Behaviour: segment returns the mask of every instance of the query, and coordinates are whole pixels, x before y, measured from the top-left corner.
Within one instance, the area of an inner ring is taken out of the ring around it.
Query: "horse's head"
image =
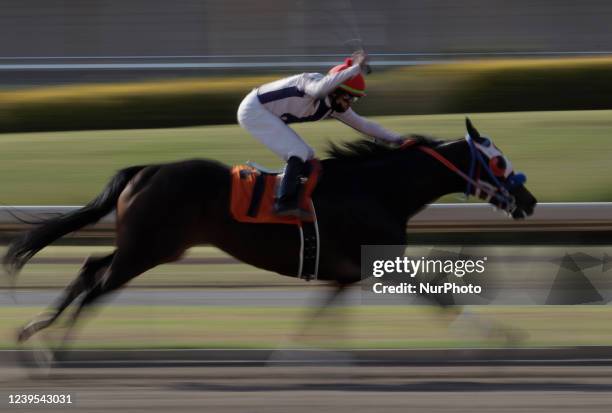
[[[533,214],[537,200],[525,186],[526,178],[525,174],[515,171],[510,161],[495,145],[489,137],[483,136],[479,133],[468,118],[466,118],[467,133],[466,138],[471,150],[471,160],[470,165],[468,186],[465,193],[486,200],[497,208],[505,211],[517,220]]]
[[[346,179],[354,179],[358,171],[366,175],[368,183],[375,183],[374,192],[382,192],[397,209],[406,212],[410,216],[419,210],[426,204],[434,201],[441,196],[464,189],[465,195],[473,195],[485,200],[516,219],[523,218],[532,214],[537,201],[525,187],[526,178],[524,174],[514,171],[511,163],[493,143],[489,138],[480,135],[467,118],[468,133],[465,139],[446,142],[422,136],[410,136],[399,148],[382,145],[366,140],[345,143],[341,146],[332,145],[328,152],[331,159],[325,160],[324,170],[329,170],[334,165],[351,167],[343,170],[350,176],[337,181],[327,178],[319,185],[330,185],[335,181],[339,187],[345,185]],[[382,178],[391,175],[403,176],[418,182],[420,198],[416,199],[413,193],[397,190],[398,181]],[[435,165],[437,169],[439,163],[452,171],[452,179],[448,179],[449,174],[439,175],[425,173],[428,166]],[[437,163],[431,163],[428,158],[414,157],[419,150],[424,152],[436,159]],[[448,185],[434,181],[439,178],[447,179]],[[420,165],[418,159],[428,160]],[[424,168],[418,173],[414,173],[417,168]],[[366,196],[364,186],[360,191]],[[388,195],[395,194],[397,198]]]

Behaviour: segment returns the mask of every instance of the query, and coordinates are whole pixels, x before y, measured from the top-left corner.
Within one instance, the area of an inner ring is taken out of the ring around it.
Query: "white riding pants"
[[[314,157],[314,150],[307,144],[288,126],[279,118],[266,109],[260,102],[257,96],[257,91],[253,90],[244,98],[239,107],[237,115],[239,124],[258,140],[270,149],[281,158],[286,161],[292,156],[299,157],[302,161],[306,161]]]

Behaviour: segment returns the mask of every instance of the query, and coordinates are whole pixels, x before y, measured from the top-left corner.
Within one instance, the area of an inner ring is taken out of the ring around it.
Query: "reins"
[[[492,199],[496,199],[502,205],[506,205],[505,209],[511,212],[515,207],[515,199],[494,175],[489,166],[483,159],[470,136],[466,135],[466,140],[470,149],[470,161],[469,174],[467,174],[433,148],[419,145],[418,149],[434,158],[450,170],[460,176],[466,183],[465,196],[470,197],[472,186],[474,189],[474,194],[488,202]],[[485,169],[497,186],[497,188],[487,183],[483,183],[480,179],[481,169]],[[418,142],[415,140],[408,140],[399,147],[402,149],[412,146]],[[481,193],[486,194],[486,197],[480,197]]]

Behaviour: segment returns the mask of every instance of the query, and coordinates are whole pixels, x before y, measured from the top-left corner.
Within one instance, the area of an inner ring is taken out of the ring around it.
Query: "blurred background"
[[[245,94],[262,83],[303,71],[325,72],[362,44],[370,53],[374,72],[368,79],[368,96],[354,107],[362,115],[377,116],[382,124],[402,133],[419,133],[449,138],[463,135],[463,117],[470,114],[480,131],[492,136],[519,169],[525,170],[540,201],[612,201],[608,177],[612,168],[609,112],[602,111],[612,107],[611,65],[612,35],[609,25],[612,5],[599,1],[469,1],[460,3],[449,1],[269,1],[253,3],[238,1],[112,1],[28,0],[19,2],[3,1],[0,19],[0,141],[0,180],[5,204],[82,204],[92,197],[115,170],[129,164],[175,160],[190,156],[213,157],[232,164],[250,159],[273,168],[281,164],[276,157],[236,126],[236,108]],[[359,135],[334,121],[298,126],[298,130],[323,156],[327,142],[354,139]]]
[[[213,158],[231,164],[252,160],[272,168],[280,166],[280,160],[236,125],[236,109],[243,96],[262,83],[303,71],[325,72],[361,45],[370,53],[374,71],[368,78],[368,95],[354,109],[396,131],[454,138],[464,135],[463,119],[468,114],[482,133],[490,135],[518,169],[527,172],[529,187],[541,202],[612,202],[612,27],[612,3],[604,1],[491,1],[410,0],[351,1],[125,0],[0,0],[0,202],[4,205],[82,205],[94,196],[116,170],[128,165],[201,157]],[[109,308],[82,333],[82,347],[268,347],[278,345],[292,332],[308,310],[301,306],[316,302],[322,287],[263,272],[241,264],[213,248],[201,247],[180,264],[160,268],[136,281],[133,296]],[[354,301],[343,308],[349,313],[368,314],[351,324],[358,341],[328,341],[342,347],[396,347],[484,345],[484,337],[455,337],[445,324],[430,324],[422,308],[361,308]],[[0,347],[13,348],[13,330],[46,304],[76,273],[83,258],[93,251],[107,251],[108,246],[62,245],[50,248],[26,269],[17,285],[27,289],[14,306],[7,298],[0,316]],[[552,335],[550,319],[563,309],[486,307],[480,310],[520,323],[533,334],[525,345],[607,344],[610,332],[602,332],[607,308],[586,308],[593,323],[583,324],[584,334],[571,334],[564,325]],[[296,126],[299,133],[324,157],[326,144],[356,139],[358,134],[335,121]],[[548,264],[564,254],[582,252],[579,245],[568,251],[522,246],[512,257],[541,256],[541,267],[505,267],[508,273],[555,275],[558,266]],[[421,335],[393,328],[398,321],[426,325]],[[596,256],[607,271],[606,251],[588,252]],[[224,287],[242,288],[228,295]],[[495,253],[503,257],[510,250],[502,248]],[[565,315],[565,323],[578,321]]]

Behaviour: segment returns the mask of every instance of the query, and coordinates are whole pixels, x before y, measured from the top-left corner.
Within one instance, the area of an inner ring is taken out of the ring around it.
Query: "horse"
[[[215,246],[241,261],[259,268],[292,277],[298,274],[296,261],[300,248],[300,241],[292,225],[242,223],[236,221],[230,213],[231,178],[228,166],[213,160],[196,159],[163,164],[132,166],[119,171],[96,198],[80,209],[45,221],[17,238],[11,243],[3,260],[7,273],[15,277],[28,260],[44,247],[63,236],[95,222],[116,210],[116,248],[108,255],[88,258],[73,281],[65,289],[56,304],[21,328],[18,334],[18,342],[22,343],[38,332],[52,325],[70,304],[81,297],[72,314],[70,325],[74,325],[82,310],[103,296],[119,289],[135,277],[156,266],[178,260],[190,247],[202,244]],[[362,245],[405,245],[407,238],[406,226],[409,218],[445,194],[462,192],[479,197],[515,219],[521,219],[533,213],[537,200],[525,186],[524,176],[514,170],[510,162],[488,137],[482,136],[466,117],[467,134],[462,138],[448,142],[416,135],[397,148],[364,139],[331,147],[328,158],[321,161],[322,173],[312,196],[319,226],[320,248],[318,279],[331,282],[338,291],[361,280],[360,257]]]

